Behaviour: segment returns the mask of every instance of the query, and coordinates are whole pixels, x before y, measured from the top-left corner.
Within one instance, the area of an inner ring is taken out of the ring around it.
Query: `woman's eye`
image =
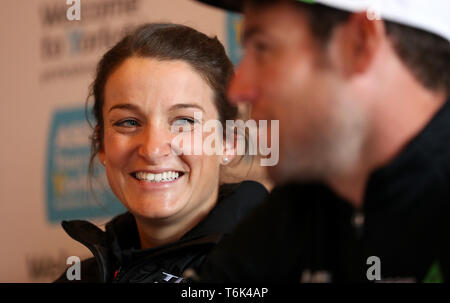
[[[180,118],[175,119],[173,124],[178,125],[185,125],[194,124],[195,122],[196,121],[192,118],[184,117]]]
[[[119,121],[115,123],[114,122],[114,126],[125,127],[131,128],[139,126],[139,122],[133,119],[126,119],[124,120]]]
[[[173,121],[172,126],[178,129],[179,128],[183,128],[183,130],[191,130],[197,122],[195,119],[187,117],[179,117],[181,118],[177,118]]]

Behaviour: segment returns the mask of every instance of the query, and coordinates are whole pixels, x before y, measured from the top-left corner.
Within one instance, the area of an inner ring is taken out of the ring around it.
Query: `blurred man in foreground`
[[[202,1],[244,14],[243,42],[245,53],[227,92],[232,102],[251,102],[253,119],[280,120],[280,161],[270,172],[277,186],[266,203],[258,209],[207,259],[199,275],[202,281],[279,282],[353,282],[376,281],[399,282],[450,281],[450,105],[448,101],[450,86],[450,2],[446,0],[422,1],[379,0],[373,8],[371,0],[261,1]]]

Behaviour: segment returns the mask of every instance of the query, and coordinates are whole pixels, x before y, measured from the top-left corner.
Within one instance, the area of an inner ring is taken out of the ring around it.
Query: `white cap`
[[[324,5],[351,12],[366,11],[371,14],[369,17],[380,17],[383,19],[427,31],[440,36],[450,41],[450,0],[310,0],[303,2],[319,3]]]
[[[450,0],[295,0],[311,4],[318,3],[331,7],[347,11],[354,12],[369,11],[368,17],[374,18],[379,17],[386,20],[416,28],[435,34],[444,38],[450,42]],[[242,3],[246,0],[196,0],[204,3],[233,11],[239,12],[242,7]]]

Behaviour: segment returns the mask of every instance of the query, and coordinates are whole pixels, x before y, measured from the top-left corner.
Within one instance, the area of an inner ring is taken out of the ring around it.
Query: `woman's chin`
[[[172,217],[180,211],[181,207],[179,203],[180,200],[168,201],[160,200],[156,200],[156,201],[152,199],[151,201],[142,201],[134,205],[130,205],[129,209],[134,215],[139,217],[143,219],[157,220],[161,220],[168,219]]]

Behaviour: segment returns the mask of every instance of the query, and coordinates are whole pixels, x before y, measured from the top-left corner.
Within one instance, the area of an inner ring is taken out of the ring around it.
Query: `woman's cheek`
[[[195,159],[195,165],[194,170],[197,170],[196,173],[201,179],[201,183],[208,187],[208,185],[215,186],[219,175],[220,165],[220,155],[208,155],[204,154],[199,156]]]
[[[112,163],[119,164],[126,164],[127,160],[129,160],[132,153],[135,148],[132,140],[121,134],[116,134],[112,133],[106,138],[105,143],[105,150],[108,151],[106,156]]]

